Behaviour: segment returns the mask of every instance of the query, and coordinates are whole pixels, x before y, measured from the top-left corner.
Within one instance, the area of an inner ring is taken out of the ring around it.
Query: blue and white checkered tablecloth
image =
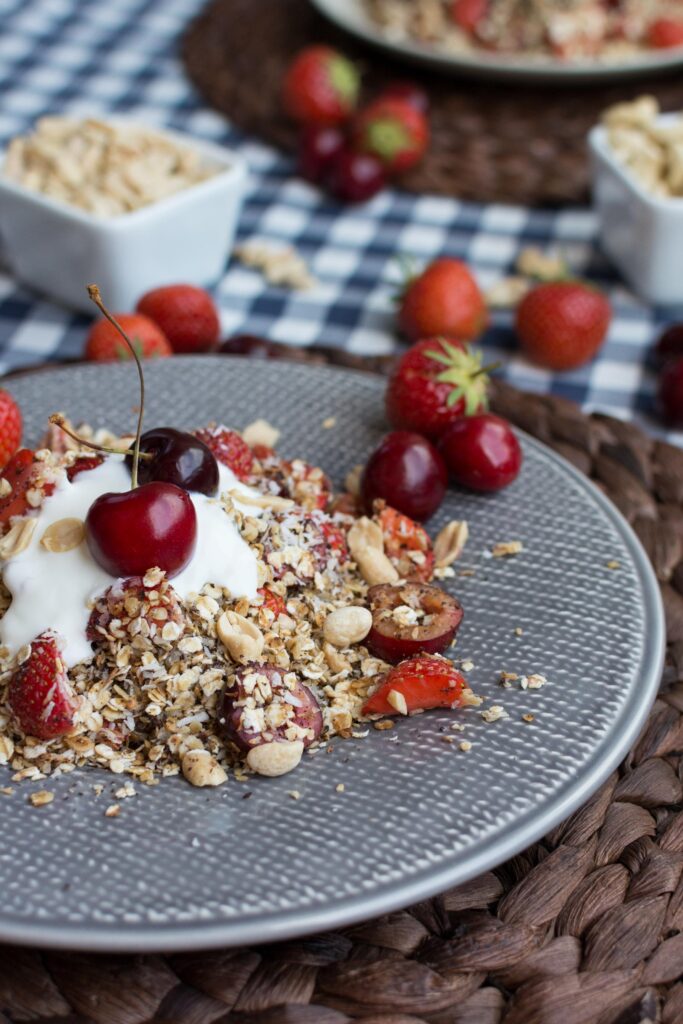
[[[238,148],[248,162],[253,176],[239,228],[240,238],[255,237],[294,244],[321,283],[312,292],[294,293],[268,286],[259,274],[233,262],[216,289],[225,332],[249,331],[294,345],[324,344],[363,354],[388,353],[399,344],[393,327],[392,298],[399,275],[396,254],[408,254],[423,262],[443,253],[467,259],[484,288],[511,271],[521,246],[560,247],[577,271],[608,289],[616,312],[608,340],[595,363],[574,372],[555,376],[531,366],[517,354],[509,313],[497,313],[483,343],[491,355],[505,359],[504,377],[521,388],[564,395],[589,408],[634,418],[657,430],[652,410],[655,375],[647,364],[647,351],[667,318],[662,312],[646,308],[627,291],[595,247],[595,220],[589,210],[535,211],[504,205],[485,206],[389,190],[362,207],[342,208],[293,176],[290,160],[242,134],[200,101],[185,78],[177,56],[177,42],[185,24],[203,6],[201,0],[0,0],[0,143],[27,130],[37,117],[48,112],[97,113],[129,111],[155,125],[173,127]],[[0,371],[81,354],[88,320],[32,295],[0,271]],[[59,239],[55,239],[55,259],[59,258]]]

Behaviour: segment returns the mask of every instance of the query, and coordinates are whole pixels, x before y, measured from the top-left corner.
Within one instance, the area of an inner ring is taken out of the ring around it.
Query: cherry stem
[[[48,422],[59,427],[66,434],[81,445],[99,453],[110,454],[126,455],[129,449],[118,449],[113,447],[101,445],[86,439],[80,436],[68,426],[62,414],[54,414],[49,417]],[[149,460],[155,458],[153,453],[140,452],[139,458]]]
[[[101,312],[119,333],[126,343],[136,363],[140,385],[140,405],[136,433],[131,474],[131,486],[134,490],[138,484],[138,470],[140,455],[140,444],[144,414],[145,392],[144,376],[140,359],[132,342],[114,316],[108,311],[103,302],[97,285],[92,284],[87,286],[88,295]]]

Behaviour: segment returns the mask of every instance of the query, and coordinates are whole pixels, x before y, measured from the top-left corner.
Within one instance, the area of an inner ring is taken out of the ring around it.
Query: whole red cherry
[[[303,128],[300,138],[298,153],[298,170],[302,177],[318,185],[326,180],[345,146],[346,141],[345,134],[337,125],[307,125]]]
[[[442,502],[447,484],[447,471],[443,458],[432,444],[419,434],[403,431],[395,431],[386,435],[366,464],[361,483],[361,492],[366,508],[371,511],[374,500],[382,499],[389,505],[413,519],[426,520],[433,514]]]
[[[662,417],[666,424],[673,427],[683,427],[683,356],[666,364],[661,372],[658,391],[658,401]]]
[[[664,330],[655,346],[654,351],[655,360],[660,366],[664,366],[668,362],[679,357],[683,357],[683,323],[674,323]]]
[[[439,448],[446,462],[450,476],[454,482],[476,491],[490,492],[499,490],[509,485],[518,475],[522,462],[522,453],[519,443],[508,422],[495,414],[483,413],[455,420],[446,430],[439,442]]]
[[[387,180],[382,165],[378,159],[370,154],[360,153],[345,149],[338,156],[330,173],[330,189],[337,198],[347,203],[363,202],[371,198],[384,188]]]
[[[147,570],[158,566],[171,578],[187,565],[194,551],[197,535],[197,522],[195,509],[188,492],[173,484],[155,481],[121,493],[106,493],[99,496],[90,507],[85,522],[86,541],[93,557],[98,564],[114,577],[144,576]]]

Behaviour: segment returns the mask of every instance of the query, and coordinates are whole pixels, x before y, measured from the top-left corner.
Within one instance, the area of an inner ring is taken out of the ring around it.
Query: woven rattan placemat
[[[189,27],[180,47],[187,73],[205,99],[240,127],[289,151],[294,149],[296,132],[282,115],[279,90],[286,65],[296,51],[309,43],[323,41],[340,47],[364,67],[368,93],[390,79],[411,76],[426,85],[432,101],[433,142],[424,163],[401,182],[412,191],[437,193],[471,200],[531,205],[584,202],[587,194],[588,174],[585,140],[588,131],[608,104],[647,92],[656,93],[665,109],[683,109],[683,75],[679,72],[667,77],[593,86],[550,87],[544,84],[520,86],[450,78],[398,63],[337,30],[316,13],[307,0],[214,0]]]
[[[634,750],[588,803],[544,839],[496,870],[425,903],[348,930],[270,947],[160,956],[105,956],[0,947],[0,1024],[36,1021],[63,1024],[267,1024],[495,1024],[679,1024],[683,1021],[683,612],[683,450],[655,441],[635,427],[605,416],[587,415],[564,399],[528,395],[499,384],[494,402],[496,409],[565,456],[609,494],[640,536],[660,581],[667,617],[668,651],[660,697]],[[359,361],[340,352],[332,359],[357,366]],[[385,370],[389,362],[375,359],[372,369]]]

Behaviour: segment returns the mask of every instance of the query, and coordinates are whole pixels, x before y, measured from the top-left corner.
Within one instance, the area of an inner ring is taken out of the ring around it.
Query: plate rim
[[[107,924],[49,924],[41,921],[5,923],[0,910],[0,941],[35,947],[117,953],[173,952],[267,944],[345,927],[392,912],[437,895],[455,884],[461,885],[509,859],[539,839],[581,807],[615,769],[633,745],[657,696],[666,652],[666,638],[663,602],[654,570],[637,535],[613,502],[586,476],[561,455],[537,439],[515,428],[530,446],[535,447],[565,472],[574,483],[584,488],[619,533],[628,550],[642,586],[646,628],[642,658],[643,671],[607,735],[595,749],[590,764],[541,815],[537,810],[522,826],[504,830],[481,851],[468,854],[455,865],[421,872],[417,877],[393,886],[389,882],[370,897],[361,892],[332,905],[326,905],[280,912],[275,920],[261,917],[207,924],[137,925],[129,931]],[[346,375],[381,384],[382,378],[370,371],[289,363],[300,372],[312,370],[326,374]],[[39,369],[65,377],[77,366],[87,372],[101,372],[101,364],[80,363],[63,366],[47,364]],[[225,356],[174,356],[178,363],[206,365],[210,359],[224,361]],[[231,360],[253,368],[253,359],[231,356]],[[31,375],[35,368],[15,373],[12,380]]]
[[[498,55],[494,57],[451,54],[408,41],[394,40],[384,35],[364,16],[358,0],[309,0],[319,13],[342,29],[370,44],[388,51],[398,57],[425,65],[443,74],[488,77],[498,80],[509,80],[564,83],[579,82],[602,82],[673,70],[683,64],[683,47],[674,53],[655,53],[629,61],[613,62],[587,61],[564,65],[550,62],[523,60]]]

